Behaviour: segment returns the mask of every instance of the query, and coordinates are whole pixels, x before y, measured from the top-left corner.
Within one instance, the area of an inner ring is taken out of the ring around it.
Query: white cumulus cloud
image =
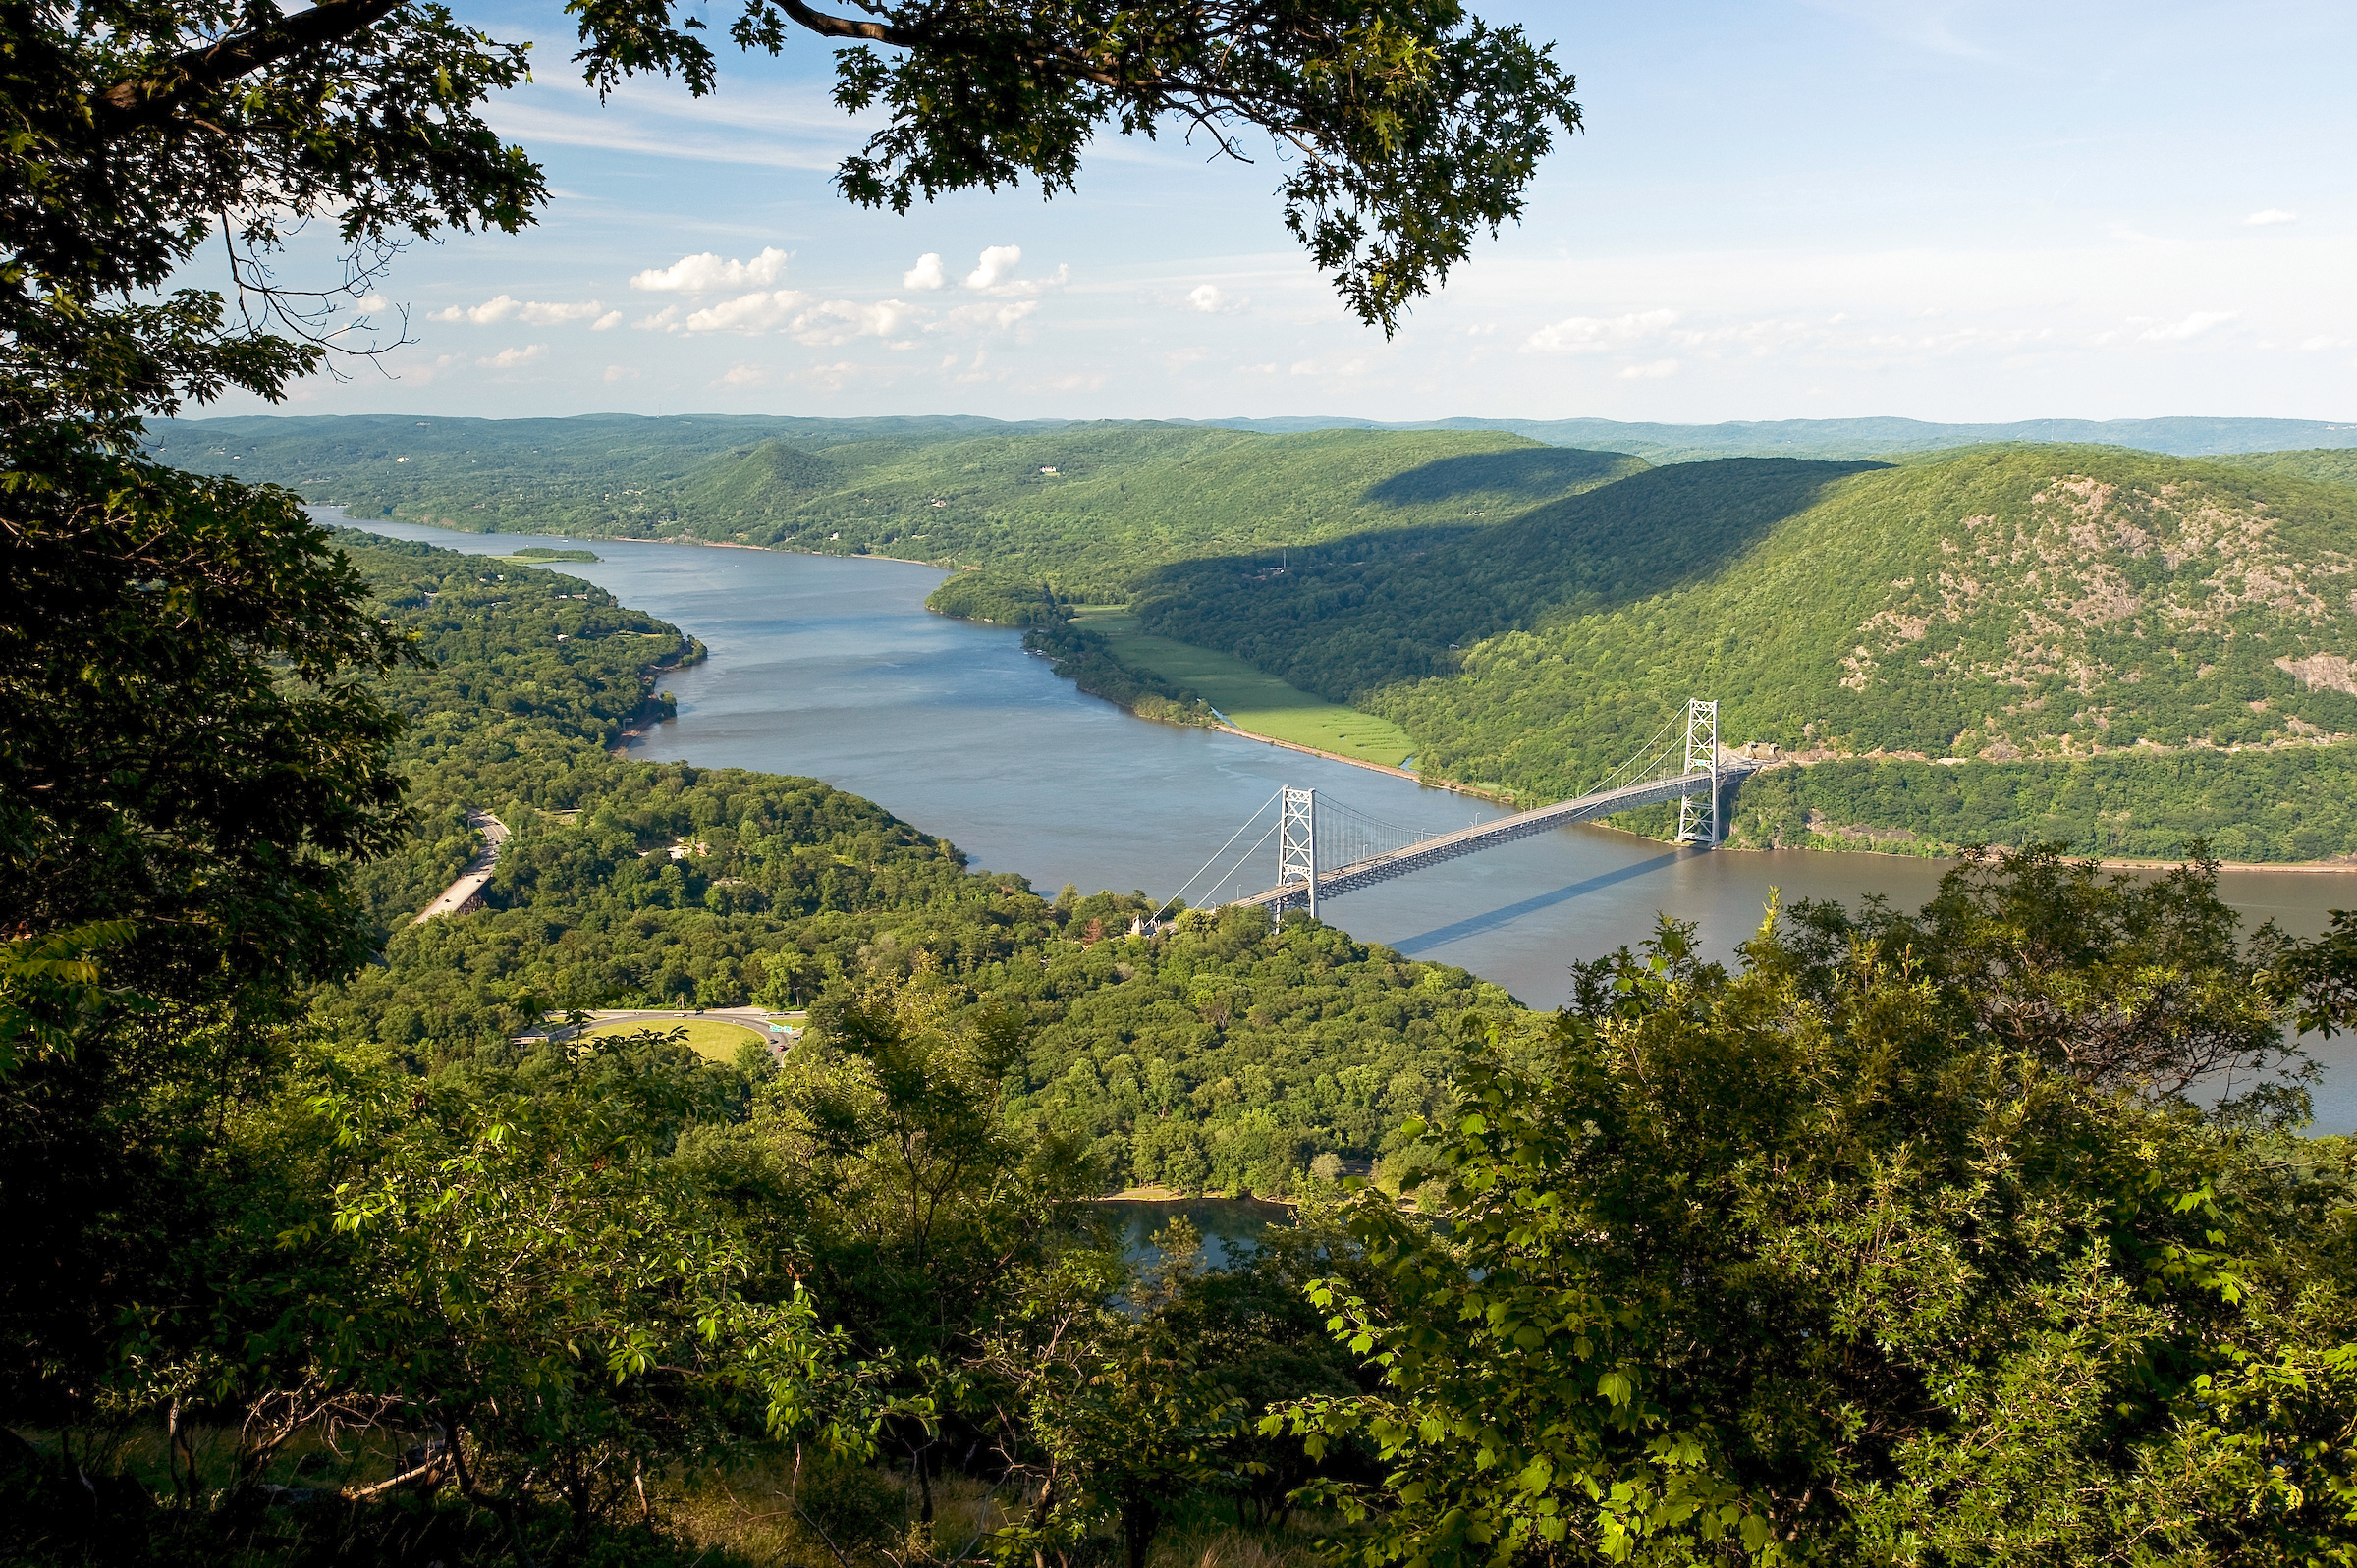
[[[2298,219],[2297,213],[2280,208],[2270,208],[2250,213],[2243,221],[2246,226],[2260,227],[2295,223]]]
[[[1191,290],[1185,297],[1190,308],[1203,313],[1219,313],[1235,308],[1238,301],[1215,285],[1206,283]]]
[[[619,310],[612,310],[607,312],[592,323],[592,330],[600,332],[609,330],[621,324],[624,319],[624,313]]]
[[[696,294],[773,284],[782,275],[788,258],[788,252],[769,246],[749,260],[726,259],[711,251],[682,257],[670,267],[640,271],[629,280],[632,290]]]
[[[1640,364],[1632,364],[1623,368],[1618,374],[1625,379],[1659,379],[1673,375],[1679,367],[1679,361],[1673,358],[1667,358]]]
[[[1571,353],[1611,351],[1664,331],[1679,319],[1679,312],[1664,309],[1607,317],[1573,316],[1540,329],[1525,343],[1528,350],[1544,352]]]
[[[977,268],[963,279],[965,288],[976,292],[996,287],[1021,259],[1022,252],[1019,246],[989,246],[980,253]]]
[[[506,369],[518,367],[535,361],[543,355],[547,345],[535,344],[528,346],[504,350],[494,355],[477,359],[476,363],[483,367],[495,369]]]
[[[613,384],[625,381],[637,379],[640,371],[618,364],[610,364],[605,368],[604,379],[607,384]]]
[[[913,267],[904,274],[903,287],[914,291],[932,291],[944,288],[947,281],[942,257],[939,253],[929,252],[920,257]]]
[[[472,307],[452,306],[433,313],[429,319],[446,322],[467,322],[477,325],[494,324],[505,319],[520,307],[521,302],[503,293],[494,298]]]
[[[680,324],[685,331],[697,333],[730,332],[750,336],[782,331],[812,347],[833,347],[859,337],[889,338],[910,323],[917,314],[916,308],[899,299],[870,303],[842,300],[817,300],[797,290],[752,293],[688,313]],[[1008,307],[978,306],[985,311]]]

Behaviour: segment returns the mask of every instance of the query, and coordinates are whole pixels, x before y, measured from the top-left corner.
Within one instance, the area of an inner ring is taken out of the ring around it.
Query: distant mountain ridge
[[[538,458],[522,481],[612,480],[631,489],[683,480],[694,462],[775,440],[808,451],[880,444],[924,447],[961,441],[1114,430],[1220,430],[1278,435],[1331,431],[1502,433],[1558,447],[1629,454],[1655,465],[1730,457],[1781,457],[1845,461],[2005,442],[2120,446],[2181,457],[2357,450],[2357,421],[2188,416],[2108,420],[2053,418],[1994,423],[1940,423],[1893,416],[1682,424],[1606,419],[1449,418],[1389,422],[1344,415],[1110,421],[999,420],[977,415],[924,415],[843,418],[753,414],[651,416],[609,413],[512,420],[407,415],[248,415],[150,422],[151,446],[164,460],[183,466],[231,470],[305,488],[297,470],[357,485],[371,459],[466,454]],[[380,473],[365,480],[370,499],[419,500],[413,486],[388,485]]]
[[[2357,423],[2291,419],[2183,416],[2101,421],[2056,418],[1995,423],[1937,423],[1892,416],[1686,424],[1625,422],[1597,417],[1552,420],[1451,418],[1420,422],[1382,422],[1354,417],[1222,418],[1201,423],[1264,433],[1290,433],[1325,428],[1503,430],[1552,445],[1625,452],[1661,463],[1738,456],[1768,456],[1833,460],[1863,459],[1955,447],[2023,442],[2119,446],[2178,456],[2205,456],[2292,449],[2357,448]]]

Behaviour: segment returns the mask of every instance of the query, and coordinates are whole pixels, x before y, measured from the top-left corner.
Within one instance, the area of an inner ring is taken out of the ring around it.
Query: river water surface
[[[645,757],[819,777],[958,844],[979,866],[1021,875],[1049,894],[1062,885],[1174,894],[1282,784],[1313,787],[1373,817],[1439,832],[1504,814],[1483,801],[1231,735],[1144,722],[1061,680],[1008,629],[937,618],[921,607],[943,572],[916,564],[684,545],[469,534],[372,520],[371,531],[480,554],[543,544],[595,550],[598,564],[552,564],[704,640],[710,660],[669,678],[679,715],[634,743]],[[1910,857],[1847,853],[1678,849],[1605,828],[1578,824],[1327,902],[1322,916],[1360,939],[1468,969],[1540,1008],[1565,1000],[1568,963],[1643,938],[1660,912],[1698,922],[1706,949],[1723,957],[1758,925],[1768,896],[1856,899],[1873,892],[1910,908],[1930,897],[1946,864]],[[2298,936],[2322,932],[2330,908],[2357,905],[2357,876],[2334,872],[2226,870],[2220,892],[2254,925],[2271,918]],[[2317,1099],[2317,1131],[2357,1132],[2357,1053],[2346,1039],[2318,1048],[2330,1074]],[[1193,887],[1188,902],[1203,903],[1275,883],[1273,839],[1243,875]]]

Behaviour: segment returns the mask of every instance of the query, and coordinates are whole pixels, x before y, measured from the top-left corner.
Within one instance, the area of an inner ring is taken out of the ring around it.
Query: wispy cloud
[[[1864,26],[1884,37],[1935,53],[1966,59],[1992,61],[2000,58],[1993,50],[1960,37],[1950,25],[1951,16],[1963,7],[1941,0],[1810,0],[1813,9],[1841,17]]]
[[[599,316],[605,307],[596,300],[567,303],[519,300],[508,295],[503,294],[472,307],[452,306],[431,314],[429,320],[489,326],[514,318],[532,325],[553,325]]]
[[[1608,352],[1663,332],[1679,319],[1679,313],[1666,308],[1608,317],[1572,316],[1540,329],[1528,339],[1525,348],[1533,351],[1556,353]]]
[[[2176,322],[2152,324],[2139,334],[2139,340],[2147,342],[2174,342],[2191,340],[2237,318],[2238,312],[2228,311],[2192,312]]]
[[[646,155],[670,162],[688,161],[814,171],[832,169],[883,122],[877,115],[848,116],[827,106],[823,96],[721,94],[684,100],[652,83],[630,83],[603,103],[586,84],[562,73],[541,77],[521,91],[497,95],[486,110],[489,121],[504,136],[526,144],[561,144]]]
[[[744,295],[689,313],[680,325],[687,332],[765,333],[788,322],[810,298],[799,291],[782,290]]]
[[[2290,224],[2298,221],[2298,213],[2275,207],[2250,213],[2243,221],[2245,226],[2258,227]]]
[[[978,303],[959,307],[945,313],[938,321],[927,324],[926,330],[932,332],[951,331],[1003,330],[1021,322],[1038,308],[1038,300],[1027,299],[997,304]]]
[[[1673,357],[1625,366],[1618,372],[1622,379],[1662,379],[1675,374],[1679,368],[1679,361]]]

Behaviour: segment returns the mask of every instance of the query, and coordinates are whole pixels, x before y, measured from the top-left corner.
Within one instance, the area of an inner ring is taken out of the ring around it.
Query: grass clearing
[[[1400,767],[1415,749],[1406,732],[1391,721],[1318,698],[1229,655],[1145,632],[1124,607],[1076,607],[1076,624],[1105,636],[1116,658],[1125,665],[1150,672],[1196,691],[1239,730],[1387,766]]]
[[[656,1019],[605,1026],[591,1031],[583,1038],[615,1038],[648,1031],[667,1032],[674,1029],[685,1029],[685,1044],[707,1059],[724,1064],[733,1062],[740,1046],[746,1041],[763,1041],[766,1037],[751,1028],[712,1019],[698,1018],[680,1020]]]

